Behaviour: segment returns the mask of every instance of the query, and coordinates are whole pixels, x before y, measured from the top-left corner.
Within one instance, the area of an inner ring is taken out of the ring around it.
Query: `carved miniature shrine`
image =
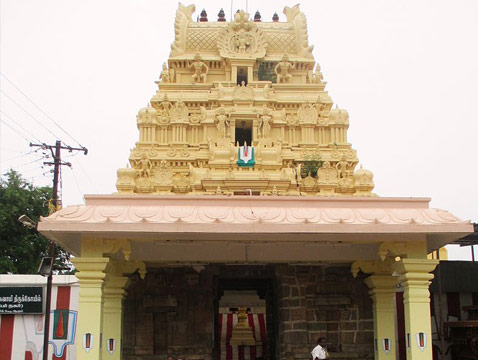
[[[348,112],[333,106],[333,102],[326,91],[322,73],[312,54],[313,46],[309,46],[306,19],[297,6],[285,8],[286,22],[256,22],[244,11],[238,11],[231,22],[192,21],[193,5],[183,7],[180,3],[175,22],[176,34],[169,59],[164,65],[158,83],[159,89],[148,106],[140,110],[137,117],[139,140],[131,151],[129,160],[131,168],[118,169],[117,189],[120,193],[167,194],[237,194],[320,195],[371,196],[373,187],[372,173],[362,169],[356,170],[358,160],[356,152],[347,141],[349,118]]]

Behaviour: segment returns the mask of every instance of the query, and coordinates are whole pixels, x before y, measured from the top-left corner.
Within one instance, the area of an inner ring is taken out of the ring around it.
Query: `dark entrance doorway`
[[[275,360],[275,330],[277,326],[275,322],[275,311],[273,279],[255,279],[233,278],[222,279],[220,277],[217,281],[215,304],[215,323],[214,360]],[[255,345],[238,345],[234,327],[238,325],[238,314],[247,310],[247,324],[249,328],[249,332],[255,339]]]
[[[252,145],[252,121],[250,120],[236,120],[235,133],[235,144],[239,143],[239,146],[243,146],[247,143],[247,147]]]

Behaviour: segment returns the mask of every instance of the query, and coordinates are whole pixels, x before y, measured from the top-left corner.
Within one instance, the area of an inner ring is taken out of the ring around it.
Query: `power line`
[[[21,168],[25,167],[32,164],[42,160],[43,159],[39,158],[22,164],[9,166],[8,169],[3,169],[1,172],[1,173],[5,173],[9,171],[11,169],[15,170]],[[43,165],[28,170],[30,171],[37,170],[35,169],[43,168]]]
[[[32,140],[27,138],[26,136],[16,129],[7,123],[0,117],[0,122],[7,126],[9,128],[13,131],[18,135],[23,138],[28,142],[31,142]]]
[[[10,116],[3,111],[1,109],[0,112],[1,113],[7,118],[12,121],[23,130],[31,136],[31,137],[37,141],[39,141],[38,138],[29,131],[23,127],[23,126]]]
[[[83,146],[74,138],[62,127],[51,117],[41,108],[28,96],[1,72],[0,71],[0,75],[4,77],[11,85],[27,99],[43,114],[52,122],[72,140],[81,147]]]
[[[49,133],[55,138],[58,138],[58,136],[56,135],[47,127],[40,121],[37,119],[27,111],[19,104],[12,98],[2,90],[0,88],[0,92],[7,98],[11,101],[25,113],[41,126]]]
[[[98,193],[98,189],[95,183],[91,178],[89,174],[84,168],[81,163],[80,159],[75,159],[77,160],[76,165],[77,163],[79,167],[84,176],[86,177],[93,189],[95,193]]]
[[[7,161],[12,161],[17,159],[22,158],[29,155],[33,154],[34,153],[30,150],[28,153],[22,154],[9,159],[4,160]]]
[[[83,194],[84,193],[81,188],[81,186],[80,186],[76,176],[75,172],[73,168],[71,168],[73,177],[75,181],[77,188],[80,194]]]

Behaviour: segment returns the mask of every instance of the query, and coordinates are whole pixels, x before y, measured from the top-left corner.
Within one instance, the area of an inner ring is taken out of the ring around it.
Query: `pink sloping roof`
[[[277,196],[263,197],[233,196],[171,196],[137,195],[131,196],[99,195],[86,197],[86,205],[69,206],[42,220],[39,225],[39,231],[67,230],[64,225],[68,225],[69,231],[74,232],[85,230],[100,229],[106,227],[111,231],[142,231],[150,229],[187,232],[189,228],[200,232],[239,231],[246,225],[254,225],[256,232],[260,226],[266,232],[282,231],[289,229],[294,232],[344,232],[349,228],[353,232],[362,226],[371,232],[383,232],[386,228],[411,232],[473,232],[472,227],[468,221],[463,221],[446,211],[427,207],[431,199],[423,198],[331,198],[309,197],[281,197]]]
[[[193,196],[127,195],[96,195],[86,197],[86,205],[70,206],[42,219],[37,229],[76,256],[80,256],[82,239],[127,239],[131,241],[133,258],[153,261],[189,261],[202,259],[206,262],[216,259],[244,261],[243,252],[248,256],[263,256],[255,260],[279,261],[317,259],[317,253],[302,245],[307,244],[327,246],[319,252],[324,260],[349,260],[377,256],[377,246],[382,242],[426,240],[428,253],[473,231],[472,225],[443,210],[429,208],[429,198],[348,198],[257,196]],[[247,244],[254,244],[254,251],[246,252]],[[337,247],[333,244],[349,244],[347,248]]]

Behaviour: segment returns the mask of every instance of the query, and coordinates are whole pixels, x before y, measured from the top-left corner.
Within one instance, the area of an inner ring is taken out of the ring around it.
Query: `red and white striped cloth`
[[[256,342],[260,342],[260,345],[254,346],[231,346],[229,342],[231,338],[233,328],[237,323],[237,314],[228,313],[219,314],[218,323],[219,344],[218,355],[218,360],[254,360],[260,357],[266,358],[267,350],[267,336],[265,319],[264,314],[248,314],[248,319],[249,325],[253,330],[254,337]]]

